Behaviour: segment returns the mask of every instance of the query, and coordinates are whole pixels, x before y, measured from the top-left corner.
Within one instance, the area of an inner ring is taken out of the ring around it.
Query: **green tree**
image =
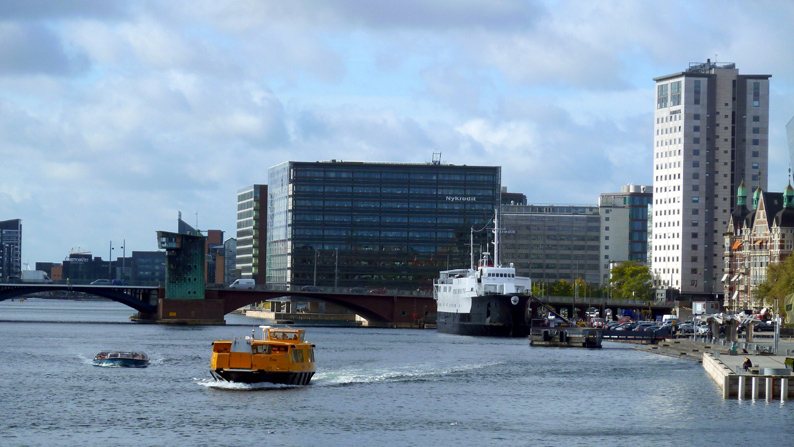
[[[615,298],[627,299],[648,300],[652,299],[653,294],[652,285],[652,276],[649,268],[635,261],[626,261],[618,265],[611,270],[611,277],[610,284],[612,288],[612,296]]]
[[[758,285],[754,293],[764,306],[769,307],[773,305],[776,298],[780,307],[784,307],[785,298],[794,292],[794,256],[790,256],[779,263],[770,264],[767,269],[767,277],[766,281]],[[782,314],[781,309],[774,309]]]
[[[564,280],[561,279],[549,285],[549,295],[560,296],[573,296],[573,288],[572,284]]]

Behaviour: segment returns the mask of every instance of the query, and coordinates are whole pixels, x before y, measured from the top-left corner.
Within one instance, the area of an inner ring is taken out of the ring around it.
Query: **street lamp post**
[[[108,267],[108,280],[111,280],[112,276],[111,277],[111,273],[112,261],[111,263],[112,257],[112,252],[113,248],[112,245],[112,241],[110,241],[109,244],[109,248]]]
[[[313,281],[313,285],[316,286],[317,272],[317,267],[318,249],[314,247],[314,266]]]

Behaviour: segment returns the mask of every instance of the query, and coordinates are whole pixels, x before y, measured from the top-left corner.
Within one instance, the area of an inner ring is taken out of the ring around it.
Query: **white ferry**
[[[440,276],[434,283],[434,297],[437,302],[437,327],[440,332],[465,335],[516,337],[526,337],[529,333],[531,314],[530,303],[531,283],[530,278],[517,276],[512,264],[508,267],[504,267],[499,264],[499,235],[498,214],[494,218],[494,257],[492,262],[488,252],[483,253],[478,265],[474,266],[473,241],[474,228],[472,231],[472,260],[470,268],[441,271]]]

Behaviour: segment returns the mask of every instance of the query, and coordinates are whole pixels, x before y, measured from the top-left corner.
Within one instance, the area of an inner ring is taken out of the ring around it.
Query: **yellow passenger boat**
[[[252,330],[252,336],[228,341],[214,341],[210,373],[218,381],[245,383],[267,383],[297,385],[308,385],[315,371],[314,345],[305,341],[305,331],[291,328],[273,328],[269,326],[259,326],[262,330],[262,338],[255,338]]]

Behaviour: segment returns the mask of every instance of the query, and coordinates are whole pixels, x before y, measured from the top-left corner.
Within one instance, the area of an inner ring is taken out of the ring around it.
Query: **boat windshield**
[[[283,330],[271,329],[266,332],[268,336],[267,338],[271,340],[298,340],[303,341],[304,336],[303,331],[295,330]]]

